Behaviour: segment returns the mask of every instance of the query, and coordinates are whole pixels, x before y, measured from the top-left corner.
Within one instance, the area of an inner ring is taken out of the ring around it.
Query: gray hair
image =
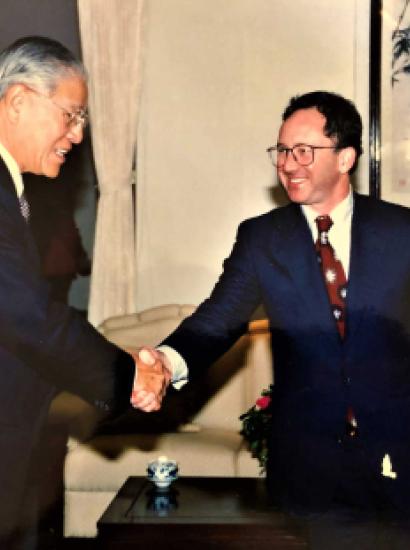
[[[61,79],[74,76],[78,76],[86,80],[86,72],[82,63],[62,44],[49,38],[37,36],[32,36],[17,40],[0,53],[0,99],[3,97],[9,87],[15,84],[23,84],[36,90],[50,93],[54,90]]]

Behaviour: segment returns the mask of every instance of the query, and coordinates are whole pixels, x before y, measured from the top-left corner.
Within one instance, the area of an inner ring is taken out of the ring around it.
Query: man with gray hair
[[[133,357],[109,343],[75,311],[62,304],[51,301],[48,286],[40,275],[40,265],[28,222],[29,208],[25,200],[22,173],[28,172],[53,178],[57,176],[71,148],[82,141],[87,118],[87,86],[84,68],[65,47],[53,40],[41,37],[29,37],[17,41],[0,54],[0,377],[0,498],[0,547],[21,548],[23,535],[29,526],[22,516],[32,516],[31,502],[27,503],[27,484],[30,461],[52,398],[61,388],[75,393],[107,413],[119,412],[129,406],[132,395],[140,395],[140,408],[147,411],[158,409],[170,374],[159,365],[139,365],[137,375]]]

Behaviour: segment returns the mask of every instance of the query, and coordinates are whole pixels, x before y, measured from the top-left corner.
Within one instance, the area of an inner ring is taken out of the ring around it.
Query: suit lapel
[[[39,261],[37,249],[28,224],[21,214],[19,201],[17,195],[15,186],[7,167],[0,156],[0,205],[5,208],[8,214],[13,220],[16,230],[16,242],[21,241],[24,246],[27,254],[36,269],[39,269]]]
[[[348,284],[347,307],[347,337],[352,336],[358,328],[366,312],[376,300],[379,290],[380,274],[384,272],[384,253],[387,243],[377,222],[370,210],[365,204],[366,198],[355,194],[352,224],[350,269]]]
[[[294,286],[294,291],[304,307],[309,317],[309,322],[314,325],[320,331],[324,333],[334,335],[335,341],[339,342],[340,340],[331,310],[328,295],[317,258],[312,236],[306,220],[299,206],[291,204],[283,212],[282,218],[276,225],[277,231],[273,234],[272,251],[272,256],[282,269],[286,270]]]

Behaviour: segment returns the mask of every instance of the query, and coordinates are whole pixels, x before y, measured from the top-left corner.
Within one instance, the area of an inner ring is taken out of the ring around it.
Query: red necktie
[[[346,318],[345,311],[346,310],[345,301],[347,293],[347,282],[345,273],[341,262],[336,256],[333,248],[328,241],[328,233],[333,224],[332,219],[326,215],[320,216],[315,219],[318,229],[318,238],[315,245],[325,282],[332,310],[340,336],[343,339],[345,335],[345,322]],[[357,424],[353,410],[349,405],[346,416],[347,422],[347,431],[350,436],[357,436]]]
[[[315,245],[325,282],[332,310],[340,336],[343,338],[345,334],[345,300],[347,293],[347,281],[342,264],[336,256],[333,248],[330,244],[328,238],[328,232],[333,224],[331,217],[327,216],[320,216],[315,219],[318,229],[318,238]]]

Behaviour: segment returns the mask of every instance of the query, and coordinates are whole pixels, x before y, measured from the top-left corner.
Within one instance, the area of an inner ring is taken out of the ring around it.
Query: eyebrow
[[[303,142],[297,142],[291,147],[294,147],[304,145],[310,145],[309,143]],[[287,148],[288,147],[285,143],[279,142],[277,142],[276,145],[276,147],[283,147]]]
[[[70,102],[69,98],[65,107],[65,108],[70,109],[84,110],[87,109],[87,106],[84,106],[81,104]],[[61,98],[61,102],[63,102],[65,98]],[[50,99],[53,99],[54,95],[53,97],[50,97]]]

